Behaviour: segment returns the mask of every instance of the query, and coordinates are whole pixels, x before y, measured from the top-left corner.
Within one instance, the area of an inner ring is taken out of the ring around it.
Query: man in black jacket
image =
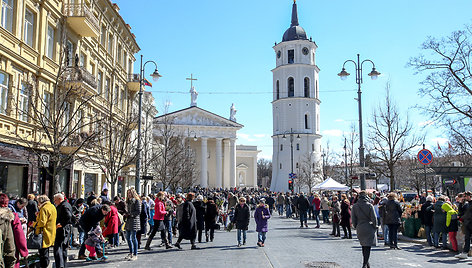
[[[65,268],[67,260],[67,251],[69,240],[71,235],[72,227],[72,208],[68,201],[66,201],[63,194],[59,193],[54,196],[54,202],[56,206],[57,213],[56,226],[56,236],[54,245],[54,249],[55,267],[60,268]]]
[[[81,246],[79,250],[79,259],[86,259],[85,252],[85,242],[88,237],[88,232],[93,228],[99,225],[99,223],[111,210],[110,206],[105,204],[103,205],[96,205],[88,209],[81,217],[79,221],[80,226],[85,231],[84,238],[84,242]]]
[[[310,204],[308,200],[304,195],[303,193],[300,193],[297,204],[297,209],[299,213],[300,217],[300,228],[303,228],[303,223],[308,229],[307,220],[307,213],[310,206]]]
[[[246,234],[248,229],[250,218],[250,210],[247,204],[246,205],[246,200],[244,197],[240,197],[239,200],[239,204],[235,206],[235,212],[232,221],[232,223],[236,225],[238,242],[238,247],[239,247],[246,244]],[[241,244],[241,234],[243,237],[243,241]]]

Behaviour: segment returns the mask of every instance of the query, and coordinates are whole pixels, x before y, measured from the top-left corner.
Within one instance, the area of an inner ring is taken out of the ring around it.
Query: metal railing
[[[97,88],[97,82],[95,76],[90,73],[82,66],[74,66],[70,67],[67,67],[64,72],[63,75],[64,82],[72,82],[76,83],[78,82],[82,83],[83,82],[87,84],[91,87],[96,90]]]
[[[86,3],[81,3],[83,4],[64,4],[63,7],[63,12],[66,17],[83,17],[87,18],[96,29],[98,32],[99,28],[99,21],[85,4]]]

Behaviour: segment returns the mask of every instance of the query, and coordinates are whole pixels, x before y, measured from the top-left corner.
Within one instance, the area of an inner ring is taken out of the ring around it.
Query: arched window
[[[277,80],[276,83],[276,99],[278,100],[280,97],[280,93],[279,80]]]
[[[315,89],[316,93],[315,91],[315,97],[318,98],[319,98],[318,86],[318,82],[316,79],[316,84]]]
[[[304,122],[305,124],[305,129],[309,129],[308,120],[308,114],[305,114]]]
[[[297,161],[296,166],[297,170],[299,167],[299,163]]]
[[[305,77],[304,80],[304,97],[309,98],[310,96],[310,87],[309,82],[310,84],[310,79],[307,77]]]
[[[290,77],[289,79],[288,77],[288,83],[287,87],[288,91],[288,97],[293,97],[294,95],[294,78]]]

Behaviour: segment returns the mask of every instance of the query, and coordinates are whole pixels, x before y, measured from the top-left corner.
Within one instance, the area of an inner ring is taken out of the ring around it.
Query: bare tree
[[[372,120],[368,125],[370,131],[368,137],[368,148],[371,159],[372,165],[377,167],[376,171],[390,179],[390,185],[391,189],[395,189],[395,171],[397,162],[409,152],[413,148],[420,145],[425,137],[421,136],[414,135],[412,125],[409,121],[408,116],[402,117],[396,105],[390,96],[390,84],[387,82],[385,101],[379,105],[377,109],[374,110]]]
[[[264,177],[272,178],[272,161],[267,159],[262,158],[257,160],[257,177],[258,175],[257,182],[258,186],[262,185],[263,184],[262,181]],[[268,187],[270,187],[270,181],[269,179],[269,183]]]
[[[471,60],[472,48],[471,37],[472,39],[472,28],[469,24],[462,30],[453,32],[450,36],[439,39],[430,36],[422,45],[422,49],[430,54],[427,56],[421,55],[410,59],[408,65],[416,70],[416,73],[427,73],[425,80],[421,83],[422,87],[419,91],[421,95],[429,98],[430,102],[421,108],[426,111],[431,115],[432,119],[444,126],[449,130],[452,143],[456,149],[465,154],[471,155],[472,151],[472,105],[470,101],[472,94],[472,90],[471,86],[472,80]]]
[[[343,136],[346,140],[346,148],[345,152],[347,156],[348,178],[345,184],[352,188],[353,184],[353,179],[352,181],[351,177],[354,173],[354,168],[356,163],[358,163],[359,159],[359,151],[356,147],[356,143],[357,145],[359,140],[359,135],[356,128],[355,124],[353,123],[350,128],[350,132],[346,134],[347,133],[343,134]],[[343,161],[345,161],[344,158]],[[344,142],[343,145],[344,147]]]
[[[323,180],[323,176],[322,172],[319,167],[319,163],[316,163],[314,158],[313,153],[307,153],[301,157],[299,164],[297,173],[298,173],[297,181],[297,185],[299,185],[302,189],[306,189],[310,194],[314,186],[319,183]]]
[[[327,179],[327,178],[332,176],[334,172],[334,159],[336,155],[330,148],[330,144],[329,139],[326,144],[326,148],[322,151],[322,169],[323,179]]]

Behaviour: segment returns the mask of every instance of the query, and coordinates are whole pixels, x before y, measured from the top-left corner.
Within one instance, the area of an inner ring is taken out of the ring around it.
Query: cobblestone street
[[[127,246],[123,245],[108,254],[109,260],[105,262],[87,262],[80,260],[72,261],[70,267],[98,266],[103,267],[193,267],[197,264],[212,267],[340,267],[348,268],[353,267],[361,267],[362,259],[360,245],[356,239],[346,240],[329,236],[330,230],[329,225],[322,225],[322,229],[314,229],[312,220],[310,228],[298,229],[299,221],[282,218],[276,215],[269,222],[269,229],[265,248],[260,248],[256,245],[257,237],[252,219],[247,244],[238,249],[235,230],[230,232],[222,231],[215,233],[214,243],[199,243],[200,250],[190,250],[190,243],[182,244],[183,250],[173,249],[167,250],[157,247],[161,240],[157,235],[151,251],[140,250],[137,261],[132,262],[123,260],[127,253]],[[424,248],[423,245],[400,242],[400,246],[404,250],[385,250],[382,243],[378,248],[373,248],[370,262],[372,267],[468,267],[468,262],[457,260],[452,253]]]

